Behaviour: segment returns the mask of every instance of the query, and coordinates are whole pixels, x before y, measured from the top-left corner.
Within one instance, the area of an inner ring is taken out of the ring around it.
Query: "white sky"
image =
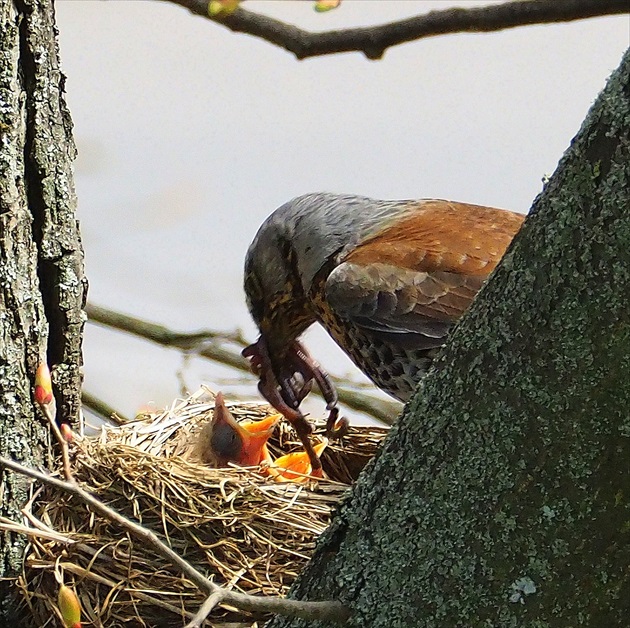
[[[76,179],[91,301],[185,331],[205,327],[228,330],[240,325],[255,339],[241,288],[244,254],[261,221],[285,200],[309,191],[353,192],[383,198],[439,197],[528,211],[545,175],[551,174],[600,89],[630,43],[628,16],[601,18],[562,25],[528,27],[496,33],[436,37],[390,49],[381,62],[368,61],[359,52],[297,62],[289,53],[249,36],[238,35],[169,3],[133,0],[58,0],[56,4],[62,63],[79,152]],[[85,347],[85,387],[129,415],[149,400],[163,406],[177,396],[180,387],[174,372],[183,365],[180,354],[88,325]],[[439,8],[488,4],[483,2],[345,0],[337,11],[316,15],[310,2],[249,2],[244,6],[314,30],[380,23]],[[309,332],[307,343],[328,370],[340,374],[357,371],[323,332]],[[183,366],[185,383],[194,391],[201,381],[224,389],[228,371],[195,359]],[[254,383],[238,389],[255,396]],[[309,407],[322,411],[317,401]]]

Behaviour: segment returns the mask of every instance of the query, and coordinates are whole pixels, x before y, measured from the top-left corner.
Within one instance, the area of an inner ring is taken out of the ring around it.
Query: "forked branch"
[[[452,8],[433,11],[405,19],[371,27],[357,28],[320,32],[311,32],[270,17],[253,12],[240,7],[230,15],[210,17],[208,13],[208,0],[161,0],[172,2],[188,9],[194,14],[211,19],[233,31],[247,34],[257,37],[293,53],[299,59],[355,51],[362,52],[368,59],[380,59],[388,48],[408,42],[445,34],[489,32],[530,25],[573,21],[600,16],[629,13],[628,0],[521,0],[475,8]]]

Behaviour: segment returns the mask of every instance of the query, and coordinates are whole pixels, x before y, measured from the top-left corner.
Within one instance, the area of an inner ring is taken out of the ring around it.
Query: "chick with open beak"
[[[241,466],[256,466],[264,462],[271,462],[271,458],[267,449],[267,441],[271,436],[281,415],[272,415],[261,420],[242,423],[236,421],[226,406],[223,395],[219,391],[215,399],[215,406],[212,419],[204,425],[197,439],[196,448],[197,457],[204,463],[217,468],[224,467],[231,463]]]

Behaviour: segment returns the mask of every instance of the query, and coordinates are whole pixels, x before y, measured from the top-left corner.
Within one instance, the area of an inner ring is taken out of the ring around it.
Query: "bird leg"
[[[312,469],[311,476],[320,478],[323,477],[323,471],[321,461],[311,441],[310,436],[312,432],[312,428],[303,415],[300,413],[300,420],[296,421],[291,421],[292,425],[296,432],[308,456]]]
[[[303,380],[299,382],[294,373],[289,374],[285,371],[281,377],[277,377],[269,355],[267,344],[262,336],[257,342],[245,348],[242,352],[243,357],[250,358],[250,366],[253,373],[259,377],[258,389],[261,393],[273,407],[284,415],[291,422],[298,420],[301,415],[298,409],[301,401],[310,390],[311,382]]]
[[[291,352],[288,357],[291,361],[293,370],[301,374],[310,379],[314,379],[317,383],[322,395],[327,403],[327,408],[329,412],[326,425],[326,435],[331,438],[340,439],[348,433],[349,429],[349,422],[345,417],[339,418],[339,412],[336,406],[338,399],[336,390],[327,372],[323,370],[319,364],[312,358],[298,341],[294,341],[291,348]]]
[[[311,357],[303,346],[298,341],[294,341],[291,346],[287,358],[294,371],[303,375],[307,381],[314,380],[317,384],[327,405],[327,409],[331,410],[336,406],[338,399],[336,390],[327,372]]]
[[[294,341],[289,347],[282,359],[282,365],[278,368],[272,361],[266,341],[262,335],[257,342],[247,347],[242,351],[242,355],[250,359],[251,370],[260,378],[259,390],[276,409],[284,414],[285,410],[297,410],[301,402],[311,390],[313,381],[317,383],[329,410],[335,407],[337,403],[337,395],[334,385],[329,376],[321,367],[307,352],[298,341]]]

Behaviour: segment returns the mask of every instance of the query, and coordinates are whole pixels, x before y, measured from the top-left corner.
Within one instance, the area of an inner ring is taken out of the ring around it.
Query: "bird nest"
[[[158,534],[182,557],[221,586],[256,595],[284,595],[312,553],[315,541],[329,522],[333,508],[378,447],[387,429],[353,426],[340,444],[332,443],[321,456],[327,479],[305,484],[275,482],[249,469],[232,468],[212,469],[194,460],[194,439],[213,412],[212,394],[203,388],[192,397],[157,415],[148,415],[118,427],[105,426],[97,436],[78,439],[70,446],[73,477],[87,490],[120,513]],[[78,498],[46,485],[39,489],[26,512],[35,533],[29,534],[30,544],[23,575],[18,581],[30,616],[25,625],[44,626],[54,618],[58,586],[54,573],[62,573],[65,582],[73,587],[81,601],[86,626],[173,626],[187,624],[207,596],[163,557],[116,524],[94,513]],[[251,626],[267,618],[219,606],[210,617],[211,626]],[[281,423],[268,445],[274,457],[299,448],[299,443],[286,422]],[[259,419],[269,414],[269,406],[239,403],[227,405],[237,419]],[[323,430],[323,423],[316,423],[316,430]]]

